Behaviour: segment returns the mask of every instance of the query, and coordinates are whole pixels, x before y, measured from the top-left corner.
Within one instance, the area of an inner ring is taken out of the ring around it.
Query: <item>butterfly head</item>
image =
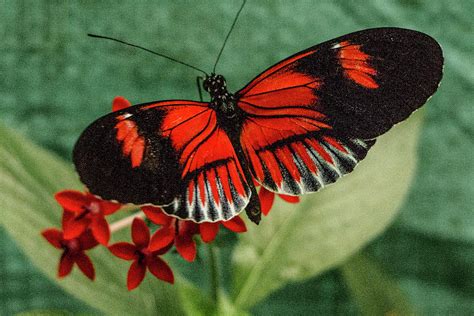
[[[209,92],[211,99],[211,106],[219,112],[223,113],[226,117],[231,118],[236,115],[236,102],[235,98],[233,94],[228,92],[226,85],[226,79],[221,75],[212,74],[207,76],[203,83],[203,87],[205,91]]]
[[[225,78],[221,75],[217,75],[213,73],[211,75],[207,76],[206,77],[203,83],[203,87],[205,91],[209,92],[211,95],[219,93],[221,91],[227,91]]]

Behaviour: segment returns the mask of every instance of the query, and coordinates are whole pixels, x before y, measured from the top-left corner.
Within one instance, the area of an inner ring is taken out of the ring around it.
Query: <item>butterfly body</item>
[[[438,43],[426,34],[410,30],[395,28],[379,28],[355,32],[306,49],[270,67],[237,92],[231,94],[222,75],[210,74],[203,80],[203,87],[210,95],[210,103],[182,100],[159,101],[138,105],[108,114],[94,122],[83,132],[74,149],[73,159],[82,181],[93,194],[124,203],[161,205],[168,214],[200,223],[228,220],[245,209],[250,219],[259,222],[260,210],[254,182],[278,194],[299,195],[317,191],[351,172],[375,142],[375,138],[406,118],[423,104],[436,91],[442,75],[443,56]]]
[[[212,74],[206,77],[203,83],[203,88],[211,95],[210,107],[217,111],[221,113],[226,117],[230,119],[235,117],[237,108],[236,99],[233,93],[228,92],[225,78],[221,75]]]

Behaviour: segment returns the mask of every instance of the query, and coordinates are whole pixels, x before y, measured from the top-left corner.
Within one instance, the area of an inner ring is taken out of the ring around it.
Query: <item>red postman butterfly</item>
[[[316,45],[287,58],[264,71],[243,88],[235,93],[227,91],[225,77],[213,73],[206,75],[202,86],[210,95],[210,103],[182,100],[158,101],[137,105],[108,114],[91,124],[81,135],[74,149],[73,160],[82,181],[92,193],[108,199],[126,203],[159,205],[170,215],[200,223],[229,220],[245,209],[250,219],[257,223],[260,219],[260,206],[253,180],[273,192],[289,195],[299,195],[317,191],[348,173],[364,158],[377,137],[421,107],[436,90],[442,77],[443,56],[439,44],[430,36],[416,31],[397,28],[378,28],[359,31]]]

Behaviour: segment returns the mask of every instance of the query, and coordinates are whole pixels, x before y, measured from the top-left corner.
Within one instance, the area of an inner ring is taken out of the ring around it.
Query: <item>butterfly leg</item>
[[[197,86],[199,95],[200,101],[203,102],[202,89],[201,90],[202,84],[202,83],[204,80],[205,79],[201,76],[197,76],[196,79]]]

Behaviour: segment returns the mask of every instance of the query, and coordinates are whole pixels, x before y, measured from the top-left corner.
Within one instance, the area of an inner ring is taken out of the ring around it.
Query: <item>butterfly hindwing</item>
[[[255,139],[244,134],[242,140],[246,156],[250,163],[250,167],[256,180],[270,190],[281,194],[298,195],[317,191],[329,184],[333,183],[344,175],[351,172],[360,160],[364,158],[375,140],[350,139],[343,137],[333,137],[331,133],[310,132],[289,136],[277,141],[268,141],[272,138]],[[274,133],[280,135],[290,134],[292,130],[269,131],[263,128],[261,135]]]
[[[90,125],[79,138],[74,150],[73,159],[82,181],[91,192],[104,198],[126,203],[160,205],[170,214],[185,219],[191,219],[197,222],[230,219],[241,211],[248,202],[250,194],[248,185],[242,174],[242,169],[228,136],[218,127],[215,112],[207,103],[188,101],[163,101],[129,107],[107,115]]]
[[[387,131],[395,124],[405,119],[434,93],[441,79],[443,59],[441,50],[437,42],[425,34],[409,30],[394,28],[379,28],[366,30],[346,35],[312,47],[288,58],[266,70],[237,93],[239,107],[246,113],[240,140],[253,174],[260,183],[274,192],[296,195],[308,192],[314,192],[352,170],[358,162],[365,157],[368,150],[374,143],[372,139]]]

